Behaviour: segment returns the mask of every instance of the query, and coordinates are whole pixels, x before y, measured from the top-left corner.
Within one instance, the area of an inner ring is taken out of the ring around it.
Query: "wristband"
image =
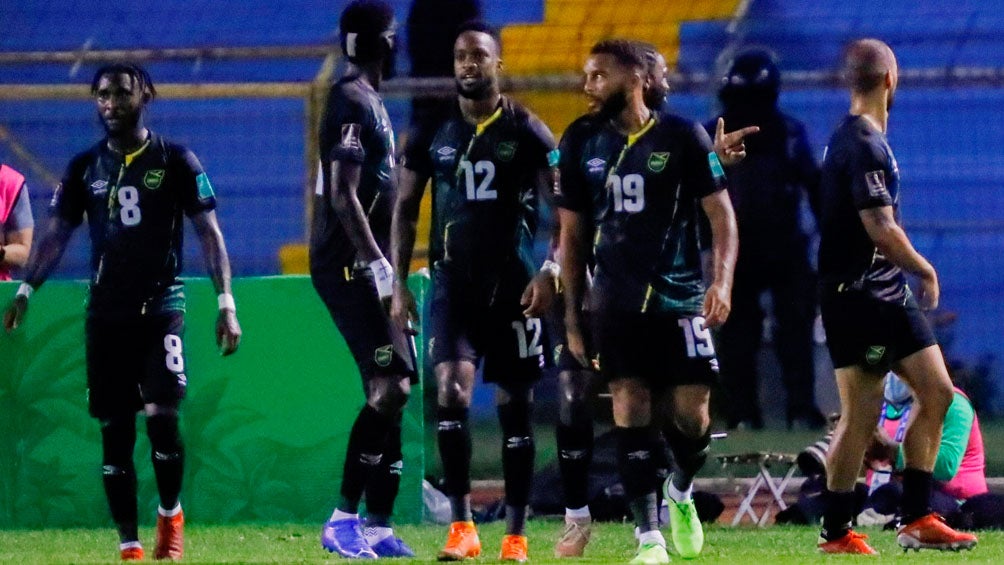
[[[382,256],[380,259],[370,262],[369,267],[373,275],[376,288],[378,295],[381,300],[389,297],[393,294],[393,269],[389,261]]]
[[[561,270],[560,265],[556,262],[549,259],[544,261],[540,271],[547,271],[551,272],[554,277],[560,277]]]
[[[236,307],[234,298],[232,294],[228,293],[222,293],[218,295],[218,306],[219,310],[230,310],[236,313]]]
[[[29,300],[34,291],[34,288],[30,285],[26,283],[21,283],[17,291],[15,296],[23,296]]]

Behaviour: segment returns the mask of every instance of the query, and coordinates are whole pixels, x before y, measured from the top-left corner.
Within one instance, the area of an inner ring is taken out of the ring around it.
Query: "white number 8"
[[[126,226],[134,226],[139,224],[141,220],[141,212],[139,206],[139,193],[135,186],[124,186],[119,188],[118,193],[118,200],[121,207],[120,215],[122,224]]]
[[[164,337],[164,347],[167,353],[166,358],[166,366],[171,372],[178,373],[184,371],[184,361],[182,349],[182,341],[177,335],[169,334]]]

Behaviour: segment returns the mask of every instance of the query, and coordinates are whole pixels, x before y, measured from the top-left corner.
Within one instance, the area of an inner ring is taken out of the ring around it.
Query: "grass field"
[[[1004,532],[983,532],[979,547],[969,552],[953,553],[925,552],[904,554],[896,545],[891,532],[871,532],[873,545],[881,554],[878,558],[843,556],[819,556],[814,549],[818,529],[808,527],[776,527],[760,530],[712,526],[707,529],[707,542],[702,557],[691,562],[697,565],[723,564],[776,565],[827,562],[834,563],[856,562],[943,563],[1004,563]],[[186,563],[330,563],[342,560],[323,551],[319,543],[319,524],[201,526],[194,523],[186,529]],[[117,546],[113,530],[99,529],[22,531],[0,531],[0,562],[22,565],[37,563],[109,563],[117,561]],[[552,545],[561,525],[557,520],[533,520],[529,527],[531,563],[626,563],[633,555],[633,542],[630,525],[622,524],[599,524],[585,558],[559,561],[551,557]],[[411,560],[393,560],[394,563],[431,563],[445,537],[445,526],[400,526],[397,533],[415,548],[420,558]],[[493,523],[480,527],[484,553],[475,563],[494,563],[503,531],[502,523]],[[152,552],[153,530],[148,528],[140,531],[150,556]],[[674,562],[684,562],[678,556]]]

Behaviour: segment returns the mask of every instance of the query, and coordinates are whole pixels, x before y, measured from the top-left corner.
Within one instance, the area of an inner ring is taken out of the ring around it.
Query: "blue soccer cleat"
[[[405,542],[398,537],[391,535],[371,545],[372,550],[381,558],[414,557],[416,553]]]
[[[321,544],[327,551],[338,554],[346,558],[367,559],[378,559],[377,555],[367,542],[363,534],[360,522],[358,518],[345,519],[326,522],[322,529]]]

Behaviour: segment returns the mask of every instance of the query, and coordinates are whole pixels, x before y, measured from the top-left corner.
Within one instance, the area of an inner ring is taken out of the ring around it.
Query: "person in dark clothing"
[[[814,212],[820,174],[809,145],[805,125],[778,109],[780,74],[771,54],[762,49],[743,51],[729,65],[718,94],[725,110],[704,125],[712,135],[721,118],[732,128],[759,125],[760,132],[746,140],[746,159],[728,168],[729,192],[736,214],[742,244],[736,268],[732,314],[719,332],[721,380],[728,394],[727,417],[730,429],[744,424],[757,429],[764,427],[758,395],[759,382],[756,365],[764,314],[759,301],[763,293],[770,291],[775,321],[774,339],[787,395],[786,420],[789,428],[798,423],[817,430],[826,423],[815,402],[812,330],[815,315],[814,274],[808,257],[809,239],[799,218],[805,192]]]

